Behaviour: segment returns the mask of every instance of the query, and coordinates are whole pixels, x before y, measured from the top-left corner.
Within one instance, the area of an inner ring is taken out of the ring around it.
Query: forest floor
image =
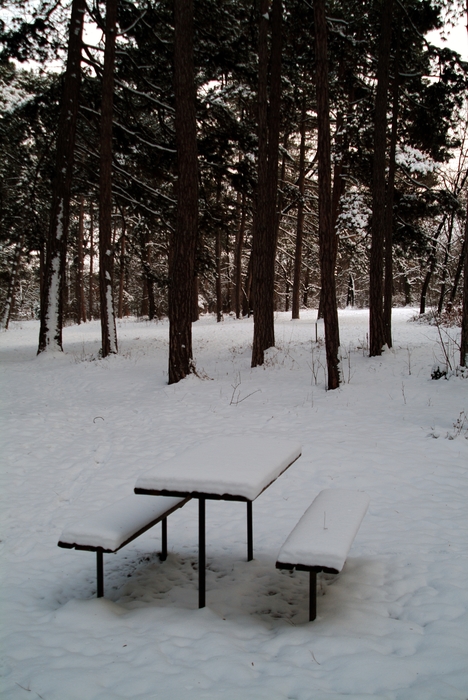
[[[316,328],[314,312],[304,312],[299,322],[279,313],[276,318],[277,348],[269,350],[264,367],[250,369],[252,320],[202,318],[193,328],[197,373],[175,385],[167,386],[168,324],[164,321],[151,323],[129,318],[118,323],[120,355],[98,360],[100,329],[98,321],[64,328],[64,354],[36,356],[38,323],[16,323],[0,336],[2,422],[1,567],[2,651],[0,693],[5,700],[270,700],[468,700],[468,378],[431,379],[432,366],[445,358],[436,327],[408,321],[416,310],[402,309],[394,311],[394,348],[375,358],[367,357],[367,310],[340,311],[343,383],[338,391],[325,392],[323,327]],[[210,437],[223,434],[289,437],[303,446],[303,456],[254,503],[254,562],[245,562],[245,506],[239,502],[207,502],[207,608],[197,609],[197,504],[193,500],[168,520],[169,559],[159,562],[160,526],[155,527],[116,554],[105,556],[106,599],[96,599],[95,554],[56,547],[63,526],[132,492],[137,477],[156,463]],[[361,490],[370,495],[370,505],[340,577],[321,581],[317,621],[308,622],[308,575],[275,570],[276,555],[289,532],[320,490],[337,487]],[[456,365],[457,328],[442,333],[446,352]]]

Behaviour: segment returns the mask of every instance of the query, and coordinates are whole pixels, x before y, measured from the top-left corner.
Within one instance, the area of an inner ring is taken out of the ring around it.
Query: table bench
[[[116,552],[155,525],[160,522],[162,526],[162,549],[160,557],[164,561],[167,557],[167,517],[190,500],[189,497],[179,498],[155,497],[151,496],[137,497],[133,494],[121,500],[73,523],[64,529],[59,539],[58,546],[69,549],[92,551],[96,552],[97,576],[97,597],[103,597],[104,589],[103,554]]]
[[[342,569],[355,537],[369,505],[369,497],[366,493],[343,489],[331,489],[320,492],[287,538],[279,553],[276,568],[283,569],[309,571],[310,576],[309,593],[309,621],[316,619],[316,577],[319,572],[338,574]]]

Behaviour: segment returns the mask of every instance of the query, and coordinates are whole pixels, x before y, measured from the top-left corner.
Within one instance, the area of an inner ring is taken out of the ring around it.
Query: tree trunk
[[[118,309],[118,318],[122,320],[124,313],[124,308],[125,274],[125,224],[123,220],[122,229],[120,244],[120,265],[119,286]]]
[[[353,307],[355,303],[355,282],[353,274],[350,272],[348,276],[347,296],[347,300],[346,305]]]
[[[242,301],[243,305],[243,316],[251,317],[253,308],[252,293],[252,253],[249,257],[249,260],[247,268],[247,272],[245,280],[245,291],[243,295]]]
[[[385,181],[386,159],[387,114],[392,22],[393,0],[384,0],[382,4],[381,27],[377,73],[377,88],[375,104],[374,125],[374,148],[372,194],[372,221],[370,267],[369,312],[369,356],[380,356],[385,342],[385,336],[383,312],[383,282],[384,260],[385,221],[386,211],[386,185]]]
[[[89,276],[89,291],[88,306],[89,310],[88,315],[90,320],[93,320],[94,314],[94,282],[93,278],[94,272],[94,209],[92,199],[90,201],[90,253]]]
[[[432,242],[431,251],[427,263],[429,268],[427,271],[422,287],[420,299],[420,314],[424,314],[426,311],[427,294],[432,276],[436,267],[437,260],[436,259],[437,242],[440,235],[446,222],[447,214],[444,214],[441,223],[440,223],[436,232],[433,237]]]
[[[217,322],[221,322],[223,320],[222,305],[222,295],[221,272],[221,231],[217,228],[215,236],[215,248],[216,270],[216,304]]]
[[[219,223],[216,229],[215,240],[215,252],[216,274],[216,302],[217,322],[221,322],[223,318],[222,291],[221,271],[222,269],[221,260],[222,252],[221,231]],[[216,201],[218,216],[217,215],[218,221],[220,216],[220,208],[222,188],[222,181],[220,176],[217,183]]]
[[[392,122],[390,144],[389,169],[386,203],[385,217],[384,221],[385,225],[384,239],[385,253],[384,261],[385,265],[383,311],[384,335],[386,344],[390,349],[392,346],[392,317],[393,295],[393,213],[396,165],[396,154],[398,122],[399,100],[399,80],[398,76],[399,64],[399,51],[397,46],[397,52],[394,65],[394,72],[392,96]]]
[[[177,209],[176,228],[172,240],[171,266],[169,284],[169,383],[175,383],[187,376],[193,370],[192,342],[193,291],[197,234],[198,204],[198,170],[194,70],[193,47],[193,0],[174,0],[174,26],[175,30],[174,61],[175,122],[177,153],[178,180],[177,185]]]
[[[275,345],[274,328],[274,281],[277,227],[278,220],[277,215],[278,161],[281,93],[281,45],[282,23],[282,0],[273,0],[270,15],[268,0],[261,0],[259,35],[258,125],[259,146],[257,199],[252,246],[252,267],[254,327],[251,367],[262,365],[264,361],[264,351]],[[270,65],[270,100],[268,105],[268,29],[269,15],[271,19],[272,31]]]
[[[246,198],[244,192],[241,197],[240,210],[240,220],[236,234],[235,257],[235,310],[236,318],[240,318],[242,310],[242,255],[245,232],[246,214]]]
[[[302,255],[304,224],[304,204],[305,182],[305,164],[306,106],[306,99],[304,93],[302,104],[300,130],[299,172],[298,183],[299,197],[297,215],[296,237],[295,248],[294,269],[292,299],[292,319],[299,319],[300,315],[300,293],[302,265]]]
[[[117,352],[117,339],[115,321],[113,297],[113,257],[112,234],[112,132],[114,73],[117,8],[117,0],[106,0],[106,32],[102,89],[100,138],[101,142],[100,165],[99,236],[99,266],[101,327],[102,347],[102,358]]]
[[[85,0],[73,0],[70,25],[67,61],[57,139],[56,163],[53,184],[51,213],[48,237],[45,270],[42,288],[38,354],[47,350],[62,350],[63,298],[65,282],[65,273],[69,220],[70,198],[74,158],[76,127],[81,79],[81,61],[82,37],[85,7]]]
[[[310,273],[309,267],[307,265],[306,269],[304,281],[304,285],[303,304],[305,308],[308,308],[309,296]]]
[[[463,243],[457,266],[451,291],[450,296],[450,302],[453,304],[455,301],[457,295],[458,287],[462,274],[464,265],[465,255],[465,248],[467,243],[465,238]]]
[[[143,230],[140,234],[140,241],[142,268],[143,270],[144,292],[142,308],[142,315],[147,315],[150,321],[154,320],[155,314],[154,282],[151,267],[151,254],[150,235],[148,230]]]
[[[17,243],[15,249],[12,269],[9,281],[7,294],[4,305],[0,327],[6,330],[8,328],[13,308],[14,296],[19,272],[24,242],[24,233]]]
[[[468,367],[468,197],[467,200],[467,207],[465,223],[465,230],[464,251],[465,255],[464,260],[464,284],[463,291],[462,314],[460,353],[460,365],[463,367]]]
[[[76,298],[76,317],[77,323],[86,322],[86,312],[84,288],[84,255],[83,251],[84,243],[84,198],[83,195],[80,199],[79,220],[77,242],[77,249],[76,282],[75,292]]]
[[[338,351],[340,345],[335,282],[335,265],[336,255],[335,232],[332,219],[331,156],[328,80],[327,31],[324,0],[314,0],[316,67],[316,76],[318,143],[319,231],[322,297],[329,390],[338,388],[340,383]]]
[[[442,275],[439,299],[438,306],[438,314],[442,313],[444,306],[445,297],[446,291],[446,285],[448,273],[448,263],[450,255],[451,245],[453,233],[454,217],[455,215],[453,211],[452,211],[449,224],[448,231],[446,248],[445,249],[444,260],[442,268]]]

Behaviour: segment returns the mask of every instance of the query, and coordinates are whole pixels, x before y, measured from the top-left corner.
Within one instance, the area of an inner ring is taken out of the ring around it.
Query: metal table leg
[[[103,561],[103,549],[99,547],[96,551],[97,576],[97,597],[99,598],[104,596],[104,584]]]
[[[253,516],[252,501],[247,501],[247,561],[253,560]]]
[[[167,558],[167,518],[163,518],[161,522],[161,533],[162,545],[160,559],[161,561],[165,561]]]
[[[316,591],[317,571],[310,571],[309,596],[309,620],[312,621],[316,619]]]
[[[199,497],[199,567],[198,565],[199,573],[199,608],[205,607],[205,588],[206,566],[206,552],[205,529],[205,497]]]

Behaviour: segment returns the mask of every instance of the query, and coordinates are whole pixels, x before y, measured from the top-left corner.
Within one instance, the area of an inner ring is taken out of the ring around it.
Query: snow
[[[435,163],[431,158],[417,149],[407,145],[401,145],[403,146],[398,146],[395,158],[396,163],[406,168],[411,173],[418,173],[422,175],[426,175],[433,172],[435,168]]]
[[[299,322],[279,313],[276,319],[277,344],[263,367],[250,368],[252,319],[216,321],[207,315],[193,326],[197,374],[167,386],[168,323],[118,321],[119,353],[99,360],[100,324],[96,322],[63,328],[64,353],[37,353],[38,322],[16,323],[0,334],[1,438],[2,471],[0,516],[2,643],[0,695],[9,700],[183,700],[340,700],[467,700],[468,692],[467,430],[457,420],[468,413],[468,379],[431,380],[431,367],[443,357],[436,327],[408,322],[414,309],[394,311],[394,349],[372,359],[367,356],[368,311],[339,311],[344,381],[339,390],[325,392],[323,342],[315,343],[315,312],[303,312]],[[159,562],[160,527],[151,529],[115,554],[106,556],[105,599],[96,599],[95,557],[56,546],[62,529],[70,522],[131,495],[137,478],[162,459],[171,459],[196,444],[221,436],[282,438],[302,445],[302,456],[254,501],[254,561],[246,562],[245,503],[207,500],[207,608],[198,610],[198,507],[194,499],[168,517],[168,560]],[[295,524],[321,490],[343,488],[368,493],[371,502],[341,574],[333,580],[318,576],[317,620],[308,623],[308,574],[275,569],[276,556]],[[448,329],[458,341],[459,331]]]
[[[190,448],[174,458],[159,463],[149,471],[138,478],[134,488],[151,491],[169,491],[185,493],[203,493],[218,496],[233,496],[254,500],[301,455],[301,446],[290,441],[258,436],[245,436],[241,441],[236,437],[216,437]]]
[[[123,544],[151,522],[163,517],[165,513],[178,507],[185,499],[172,497],[143,496],[137,497],[133,494],[91,514],[84,512],[80,519],[67,525],[59,537],[59,542],[71,545],[76,545],[96,548],[100,547],[111,552],[118,550]]]
[[[314,500],[302,517],[283,545],[277,558],[277,562],[314,567],[325,567],[334,569],[339,573],[342,569],[369,504],[369,498],[367,494],[346,489],[324,489]]]
[[[50,286],[49,288],[48,303],[46,315],[46,349],[50,352],[61,352],[56,336],[58,325],[59,306],[60,284],[60,260],[58,254],[53,258],[51,267],[52,269]],[[61,220],[59,217],[59,223],[61,228]],[[61,233],[56,236],[61,238]]]

